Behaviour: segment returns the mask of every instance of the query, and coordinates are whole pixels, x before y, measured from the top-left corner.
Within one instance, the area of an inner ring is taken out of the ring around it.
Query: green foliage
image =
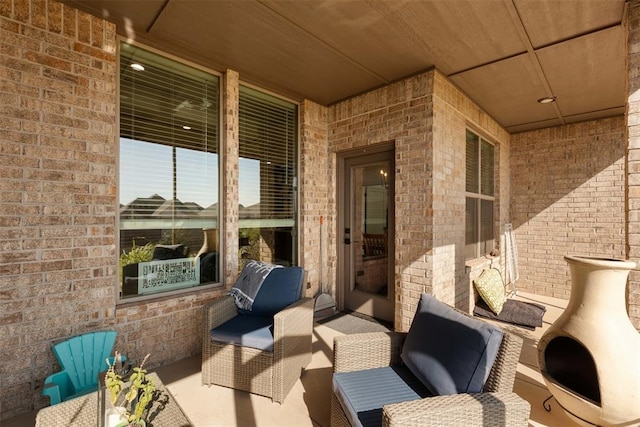
[[[123,402],[119,402],[119,398],[123,390],[125,384],[123,378],[115,369],[115,363],[111,364],[107,361],[109,368],[105,376],[105,384],[109,394],[111,402],[114,407],[121,406],[125,408],[124,416],[131,425],[143,425],[144,417],[144,412],[152,401],[156,389],[152,379],[146,376],[147,372],[143,367],[149,356],[148,353],[139,367],[134,367],[128,383],[128,389],[125,394]],[[117,351],[115,355],[115,361],[119,356]]]
[[[120,277],[122,277],[122,268],[126,265],[142,262],[146,262],[151,261],[153,257],[153,253],[155,245],[151,243],[148,243],[143,246],[136,246],[135,240],[133,240],[131,250],[128,252],[123,251],[123,252],[120,256]]]
[[[260,248],[261,238],[260,229],[256,228],[244,228],[239,230],[239,238],[248,238],[248,245],[239,248],[238,254],[239,260],[239,270],[240,272],[248,260],[260,260]]]

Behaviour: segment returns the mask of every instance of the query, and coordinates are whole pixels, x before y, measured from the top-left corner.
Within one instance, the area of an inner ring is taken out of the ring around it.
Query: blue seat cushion
[[[333,374],[333,390],[352,426],[382,426],[382,407],[387,404],[409,401],[433,396],[419,379],[414,376],[407,367],[400,365],[352,372],[337,373]]]
[[[463,393],[477,393],[481,392],[495,360],[504,335],[501,330],[487,323],[470,317],[460,313],[429,295],[423,293],[414,318],[402,348],[401,357],[405,364],[424,384],[434,395],[445,395]]]
[[[297,301],[301,295],[302,285],[304,274],[302,267],[296,266],[291,267],[275,268],[266,277],[254,299],[251,311],[244,310],[240,310],[243,314],[247,314],[259,316],[273,316],[281,310]]]
[[[211,330],[210,334],[213,341],[258,349],[269,352],[273,352],[273,318],[265,316],[250,316],[242,314],[238,315],[226,322]]]

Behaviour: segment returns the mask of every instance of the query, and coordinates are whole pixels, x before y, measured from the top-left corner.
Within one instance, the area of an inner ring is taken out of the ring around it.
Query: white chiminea
[[[538,359],[541,371],[548,388],[559,404],[570,417],[582,425],[611,426],[640,426],[640,335],[631,322],[626,311],[625,292],[629,271],[636,267],[636,263],[622,260],[566,256],[571,272],[572,287],[570,299],[567,308],[554,324],[543,334],[538,345]]]

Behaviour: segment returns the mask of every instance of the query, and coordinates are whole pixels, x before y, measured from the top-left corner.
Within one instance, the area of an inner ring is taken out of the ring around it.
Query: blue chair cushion
[[[337,373],[333,374],[333,389],[335,394],[352,426],[382,426],[382,407],[387,404],[409,401],[432,396],[428,389],[415,377],[407,367],[400,365],[352,372]]]
[[[270,352],[273,352],[273,318],[265,316],[250,316],[242,314],[238,315],[210,331],[211,339],[218,342],[248,347]]]
[[[281,310],[299,300],[301,295],[304,270],[298,266],[292,266],[292,267],[276,268],[269,273],[262,284],[254,300],[251,311],[245,310],[240,310],[240,313],[258,316],[273,316]]]
[[[434,395],[443,395],[463,393],[477,393],[481,392],[495,360],[504,335],[502,331],[492,325],[457,312],[447,305],[424,293],[419,303],[417,311],[402,348],[401,357],[406,366],[413,372]]]

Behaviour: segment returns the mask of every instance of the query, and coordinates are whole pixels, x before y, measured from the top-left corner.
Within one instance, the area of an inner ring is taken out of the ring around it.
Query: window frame
[[[117,200],[115,220],[116,238],[116,265],[119,266],[119,259],[121,252],[120,236],[121,230],[119,209],[120,183],[119,173],[120,169],[120,150],[121,128],[120,124],[121,106],[121,45],[127,44],[147,51],[154,54],[217,77],[218,81],[218,116],[217,120],[218,132],[218,218],[218,244],[220,249],[218,260],[219,274],[217,282],[212,282],[184,288],[134,296],[124,297],[120,291],[122,278],[117,267],[115,288],[116,292],[116,306],[124,306],[134,303],[173,297],[181,295],[195,293],[223,287],[224,283],[224,277],[222,269],[224,265],[225,255],[223,250],[224,244],[224,234],[221,230],[224,219],[221,207],[225,196],[223,192],[223,172],[222,152],[224,145],[223,120],[224,113],[223,94],[224,74],[198,64],[144,44],[118,36],[116,40],[116,77],[115,88],[117,100],[116,107],[116,167],[118,175],[116,200]]]
[[[468,243],[465,238],[465,261],[476,259],[490,254],[496,247],[495,225],[497,192],[496,187],[497,158],[496,153],[497,144],[485,137],[480,133],[468,127],[465,130],[465,153],[466,151],[467,137],[469,133],[473,134],[477,139],[477,175],[474,181],[476,185],[477,192],[469,191],[466,187],[466,176],[468,169],[468,159],[465,155],[465,216],[467,211],[469,200],[473,200],[475,207],[475,215],[474,238],[472,243]],[[491,182],[493,187],[490,195],[483,193],[482,182],[483,184],[482,166],[483,157],[482,152],[483,142],[492,148],[492,177]],[[483,201],[491,202],[491,220],[490,239],[483,240],[483,224],[482,207]],[[468,255],[467,250],[470,245],[473,245],[473,255]],[[467,235],[467,226],[465,221],[465,236]],[[489,242],[492,248],[486,247]]]

